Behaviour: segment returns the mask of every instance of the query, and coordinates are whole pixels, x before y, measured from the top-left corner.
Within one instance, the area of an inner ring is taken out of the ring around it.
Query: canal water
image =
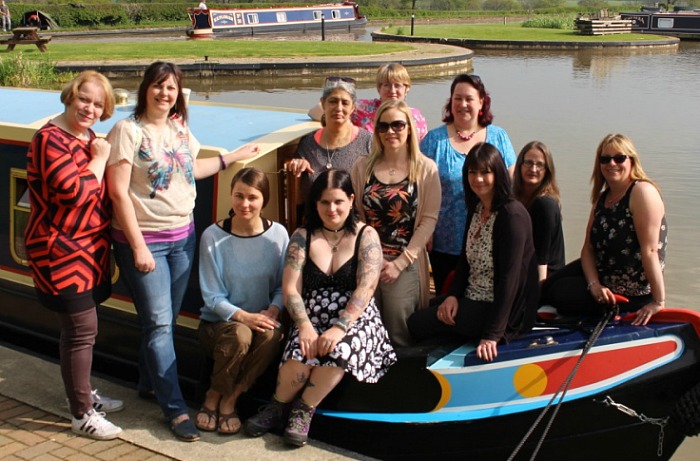
[[[614,132],[625,133],[636,143],[644,170],[660,186],[665,203],[669,230],[669,243],[665,275],[668,306],[686,307],[700,310],[700,246],[697,241],[700,233],[700,43],[683,42],[677,51],[601,50],[573,51],[476,51],[473,62],[474,73],[481,76],[491,94],[494,122],[507,130],[517,152],[528,141],[537,139],[546,143],[553,151],[562,194],[567,260],[578,258],[589,212],[590,179],[596,146],[604,135]],[[250,104],[307,109],[318,100],[323,78],[306,79],[219,79],[207,81],[188,81],[187,85],[193,88],[191,99],[231,103]],[[441,109],[448,97],[451,76],[415,81],[408,98],[410,105],[420,108],[432,129],[440,125]],[[697,460],[700,442],[694,437],[685,442],[673,461]],[[359,97],[375,97],[376,91],[370,82],[374,73],[370,71],[365,81],[359,83]],[[138,82],[119,82],[134,91]],[[656,437],[656,430],[650,430],[650,437]]]

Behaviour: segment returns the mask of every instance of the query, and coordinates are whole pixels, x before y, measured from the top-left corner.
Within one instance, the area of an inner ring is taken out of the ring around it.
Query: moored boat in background
[[[674,36],[683,39],[700,39],[700,9],[688,9],[676,6],[673,12],[667,12],[663,11],[659,8],[647,7],[642,7],[640,12],[624,12],[620,13],[621,20],[633,20],[632,28],[632,32]]]
[[[332,4],[322,4],[309,6],[253,8],[210,9],[188,8],[187,13],[192,23],[192,27],[187,30],[187,35],[192,38],[200,38],[224,35],[251,35],[282,32],[294,32],[303,33],[313,30],[319,30],[323,27],[330,29],[350,29],[364,27],[367,22],[366,17],[360,14],[358,5],[354,2],[348,1],[342,3]]]

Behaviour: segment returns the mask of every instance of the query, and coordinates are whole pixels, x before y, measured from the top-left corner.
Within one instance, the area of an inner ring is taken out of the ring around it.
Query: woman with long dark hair
[[[470,211],[463,242],[463,248],[453,280],[446,296],[436,298],[430,308],[418,311],[409,318],[409,329],[417,342],[437,337],[477,340],[476,355],[487,362],[497,358],[497,345],[527,332],[534,324],[539,294],[539,286],[530,219],[525,207],[511,196],[510,177],[497,147],[487,143],[475,145],[469,152],[463,169],[466,204]]]

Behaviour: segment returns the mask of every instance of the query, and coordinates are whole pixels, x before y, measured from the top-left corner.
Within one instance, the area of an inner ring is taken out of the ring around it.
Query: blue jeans
[[[147,245],[155,261],[155,271],[148,273],[140,272],[135,268],[132,251],[129,244],[114,242],[115,256],[125,283],[129,289],[141,323],[142,335],[139,362],[140,379],[139,390],[146,390],[152,388],[166,418],[170,420],[187,413],[188,409],[179,385],[176,358],[173,339],[173,328],[183,301],[193,263],[196,240],[196,236],[193,232],[188,237],[175,242],[155,243]]]

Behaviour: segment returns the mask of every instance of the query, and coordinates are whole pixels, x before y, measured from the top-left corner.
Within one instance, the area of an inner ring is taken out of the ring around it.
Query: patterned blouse
[[[409,243],[413,235],[418,204],[418,196],[417,185],[408,182],[408,177],[396,184],[385,184],[381,182],[372,173],[364,190],[363,199],[367,224],[376,229],[379,235],[385,259],[392,260],[399,256]]]
[[[497,212],[493,212],[485,222],[480,218],[483,207],[480,202],[476,207],[474,217],[471,221],[467,236],[466,249],[467,260],[470,267],[468,283],[465,296],[473,301],[494,302],[494,269],[493,246],[493,230]]]
[[[642,296],[651,294],[651,288],[642,264],[640,244],[636,232],[632,215],[629,206],[631,191],[638,182],[635,181],[621,200],[608,208],[604,206],[609,190],[602,194],[595,207],[593,221],[590,233],[590,240],[595,252],[596,266],[602,283],[614,292],[627,296]],[[662,272],[665,265],[665,254],[667,243],[667,225],[664,215],[659,232],[658,255]]]

